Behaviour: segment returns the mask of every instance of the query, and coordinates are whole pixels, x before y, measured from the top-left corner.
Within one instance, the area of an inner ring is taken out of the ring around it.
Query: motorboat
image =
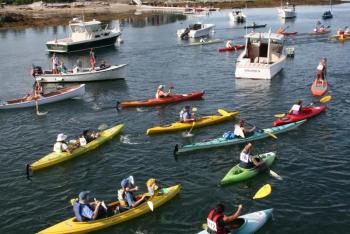
[[[281,6],[277,8],[278,14],[281,18],[285,19],[289,19],[294,18],[296,17],[295,4],[291,5],[287,2],[285,5],[281,5]]]
[[[177,36],[182,39],[193,38],[207,37],[213,29],[215,26],[215,24],[207,24],[198,23],[191,25],[190,26],[184,29],[177,30]]]
[[[117,39],[121,34],[119,26],[113,29],[108,29],[108,24],[103,28],[101,22],[94,19],[91,21],[84,21],[78,18],[75,18],[69,22],[69,28],[70,34],[67,38],[51,40],[46,43],[47,48],[49,52],[64,53],[79,51],[88,50],[92,48],[97,48],[109,46],[114,45]]]
[[[246,16],[241,9],[237,9],[235,10],[236,9],[232,10],[229,14],[230,20],[235,23],[242,23],[246,21]]]
[[[284,40],[284,35],[268,32],[261,33],[259,32],[252,32],[244,36],[246,37],[246,43],[245,50],[241,53],[237,59],[235,74],[235,78],[250,79],[272,79],[276,74],[282,70],[286,59],[283,48]]]
[[[330,9],[324,12],[322,16],[322,19],[326,20],[324,19],[329,19],[333,18],[332,9],[332,0],[330,0]]]

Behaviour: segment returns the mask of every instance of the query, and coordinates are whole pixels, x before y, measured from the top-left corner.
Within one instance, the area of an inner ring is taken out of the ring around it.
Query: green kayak
[[[184,47],[194,46],[198,46],[210,44],[220,43],[224,41],[223,40],[217,39],[213,39],[211,40],[200,42],[195,42],[185,45]]]
[[[177,154],[203,149],[205,149],[219,147],[231,145],[244,143],[269,137],[271,136],[267,133],[277,134],[288,131],[294,129],[298,127],[305,122],[306,122],[306,120],[302,120],[302,121],[295,122],[288,124],[270,128],[263,129],[262,131],[257,131],[251,136],[246,138],[242,138],[226,139],[222,137],[213,139],[213,140],[202,142],[195,143],[181,146],[177,145],[175,146],[174,153]]]
[[[232,168],[231,169],[220,182],[221,185],[226,185],[231,183],[235,183],[250,179],[258,174],[259,174],[259,170],[255,168],[250,169],[246,169],[242,168],[238,164]],[[270,167],[274,161],[276,157],[276,152],[268,152],[270,153],[261,154],[256,157],[258,157],[265,162],[267,167]]]

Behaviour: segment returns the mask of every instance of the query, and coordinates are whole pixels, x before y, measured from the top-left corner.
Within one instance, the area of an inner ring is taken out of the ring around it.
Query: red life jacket
[[[225,228],[222,224],[218,222],[221,217],[222,219],[223,215],[222,213],[216,213],[216,212],[215,208],[211,210],[207,218],[208,231],[209,233],[224,234],[228,234],[227,230]]]

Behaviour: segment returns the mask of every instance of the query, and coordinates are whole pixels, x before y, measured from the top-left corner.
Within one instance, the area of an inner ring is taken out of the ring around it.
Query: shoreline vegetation
[[[143,18],[148,14],[153,14],[149,11],[144,11],[142,15],[134,13],[140,8],[135,5],[131,5],[126,2],[127,0],[77,2],[50,3],[36,2],[31,4],[23,5],[8,5],[0,1],[0,29],[36,27],[48,26],[67,25],[72,18],[84,15],[85,20],[112,20],[128,18]],[[164,1],[148,2],[149,5],[156,6],[181,7],[211,7],[223,9],[241,8],[245,8],[245,1],[213,1],[209,2],[189,1],[177,1],[175,2],[171,1]],[[272,7],[277,7],[281,5],[281,0],[256,0],[254,1],[247,1],[247,8]],[[289,4],[302,5],[328,5],[330,0],[292,0]],[[334,0],[332,4],[338,4],[343,3],[341,0]]]

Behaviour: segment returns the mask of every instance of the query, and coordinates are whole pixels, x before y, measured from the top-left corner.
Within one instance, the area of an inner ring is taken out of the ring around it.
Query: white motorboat
[[[105,28],[102,28],[102,22],[95,20],[85,22],[79,18],[75,18],[69,22],[70,36],[66,38],[53,40],[46,43],[47,48],[49,52],[66,53],[70,52],[88,50],[92,48],[96,48],[114,45],[117,39],[121,34],[119,26],[113,29],[107,29],[108,25],[105,26]]]
[[[82,85],[78,85],[65,88],[57,90],[57,91],[44,94],[40,95],[37,100],[39,106],[40,105],[47,104],[64,100],[76,97],[82,96],[85,92],[85,84],[80,84]],[[20,108],[35,107],[36,105],[36,100],[30,96],[26,95],[28,96],[22,98],[9,100],[7,101],[0,101],[0,110],[5,109],[13,109]]]
[[[241,53],[237,59],[235,74],[235,78],[252,79],[272,79],[276,74],[282,70],[286,59],[283,48],[284,36],[279,34],[269,32],[267,33],[253,32],[245,35],[246,41],[246,45],[245,50]]]
[[[78,82],[82,82],[99,81],[108,80],[123,79],[126,75],[126,71],[125,71],[127,64],[122,64],[120,65],[112,65],[108,67],[104,68],[96,67],[96,69],[92,70],[89,68],[84,68],[79,71],[75,73],[72,71],[68,71],[67,73],[53,74],[52,75],[52,71],[45,71],[41,73],[35,74],[36,80],[42,83],[59,83]]]
[[[277,8],[278,14],[281,18],[285,19],[289,19],[297,17],[296,16],[295,5],[289,5],[288,1],[285,6],[281,4],[281,5],[282,6]]]
[[[211,31],[215,26],[215,24],[205,24],[197,23],[192,25],[191,26],[190,24],[188,28],[177,30],[177,36],[182,39],[191,38],[197,38],[209,36],[209,35]]]
[[[246,16],[242,11],[241,9],[236,9],[238,10],[234,10],[229,13],[230,20],[235,23],[242,23],[246,21]]]

